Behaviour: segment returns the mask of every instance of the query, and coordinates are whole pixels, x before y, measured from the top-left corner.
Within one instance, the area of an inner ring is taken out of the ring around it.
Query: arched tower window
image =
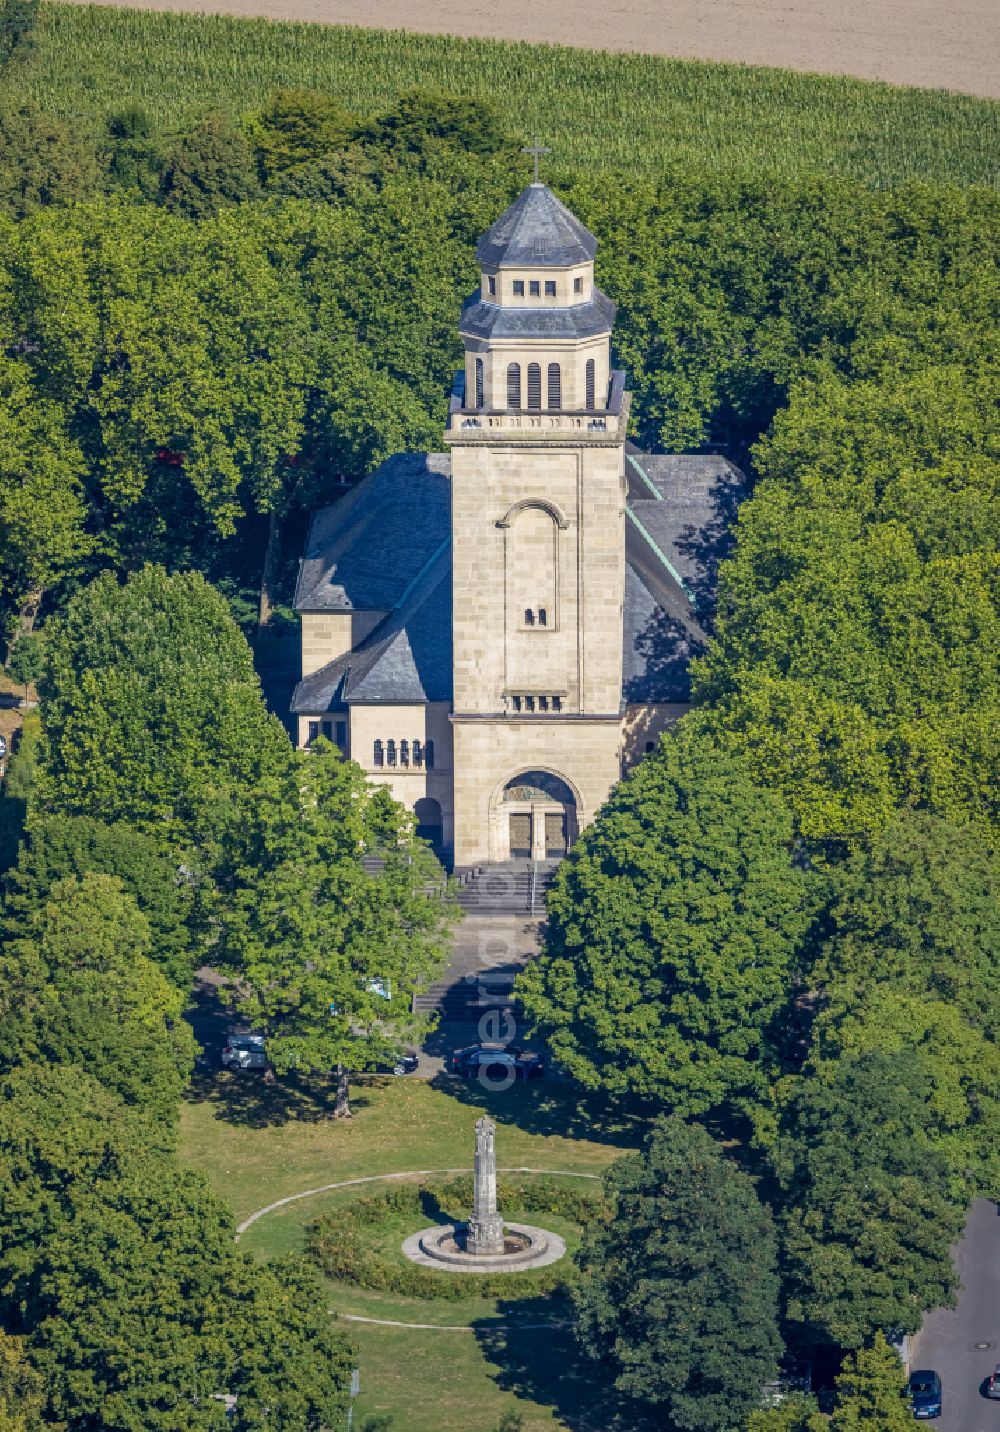
[[[386,743],[386,757],[388,766],[395,766],[397,762],[397,756],[396,743],[394,739],[388,739]]]
[[[481,409],[484,405],[484,367],[482,359],[477,358],[475,362],[475,405],[477,409]]]
[[[384,749],[382,740],[375,739],[373,749],[373,764],[377,767],[383,766],[384,762]]]
[[[521,409],[521,371],[519,363],[513,362],[508,365],[507,372],[507,407],[513,409]]]
[[[595,406],[596,368],[594,359],[588,359],[586,365],[585,375],[586,389],[586,409],[593,410]]]
[[[528,364],[527,385],[528,408],[537,410],[541,408],[541,366],[536,363]]]
[[[561,405],[561,372],[559,363],[549,363],[547,371],[547,405],[550,410],[560,409]]]

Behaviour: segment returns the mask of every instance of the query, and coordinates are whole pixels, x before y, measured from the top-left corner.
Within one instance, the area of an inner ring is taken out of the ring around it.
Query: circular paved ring
[[[367,1176],[321,1186],[279,1199],[253,1213],[236,1228],[236,1240],[256,1222],[271,1212],[298,1200],[339,1189],[381,1181],[393,1181],[439,1174],[468,1174],[468,1168],[448,1168],[404,1171],[396,1173]],[[417,1330],[473,1332],[477,1330],[468,1325],[442,1325],[413,1323],[338,1313],[336,1309],[330,1309],[330,1313],[348,1321],[378,1326],[387,1326]],[[498,1169],[498,1173],[524,1173],[548,1176],[581,1178],[599,1180],[602,1175],[576,1171],[520,1167]],[[498,1331],[556,1328],[569,1326],[564,1322],[554,1320],[547,1323],[490,1324]]]

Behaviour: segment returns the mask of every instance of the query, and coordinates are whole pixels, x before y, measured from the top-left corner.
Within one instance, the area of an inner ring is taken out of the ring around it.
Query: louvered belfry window
[[[475,365],[475,404],[477,409],[481,409],[484,405],[484,367],[482,359],[477,358]]]
[[[507,375],[507,402],[508,408],[517,409],[521,408],[521,373],[520,366],[517,362],[508,364]]]
[[[595,359],[588,359],[586,365],[586,406],[589,411],[595,409],[595,384],[596,380],[595,369]]]
[[[541,366],[535,362],[528,365],[527,376],[528,409],[541,409]]]
[[[547,405],[549,409],[559,409],[561,405],[561,372],[559,363],[549,363],[547,373]]]

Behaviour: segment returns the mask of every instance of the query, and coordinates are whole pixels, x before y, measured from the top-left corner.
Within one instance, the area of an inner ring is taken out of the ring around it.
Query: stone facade
[[[300,574],[297,603],[302,616],[302,677],[293,705],[302,744],[339,721],[346,753],[416,813],[419,827],[461,866],[559,854],[593,818],[613,787],[687,708],[687,658],[705,640],[695,609],[696,584],[718,559],[708,540],[722,525],[713,493],[734,491],[735,468],[712,458],[671,459],[625,451],[630,398],[609,360],[614,307],[594,285],[594,239],[542,184],[534,184],[491,228],[478,246],[482,285],[465,306],[460,327],[467,354],[453,393],[443,456],[392,459],[334,508],[317,514]]]

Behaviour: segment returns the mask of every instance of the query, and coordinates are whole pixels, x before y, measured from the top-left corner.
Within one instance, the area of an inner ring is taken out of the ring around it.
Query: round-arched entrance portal
[[[555,859],[565,854],[575,837],[577,813],[575,797],[568,784],[558,776],[545,770],[528,770],[506,782],[498,807],[502,825],[506,824],[509,858]]]

